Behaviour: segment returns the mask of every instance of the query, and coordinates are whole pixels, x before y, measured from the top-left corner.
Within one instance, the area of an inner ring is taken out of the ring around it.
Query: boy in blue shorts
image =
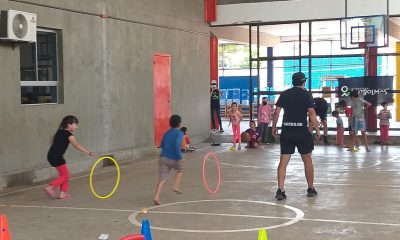
[[[353,90],[350,94],[350,100],[351,98],[350,104],[352,111],[351,125],[352,129],[351,133],[351,137],[348,151],[357,152],[358,150],[359,149],[355,148],[356,141],[356,137],[358,133],[358,131],[361,131],[365,147],[367,152],[370,152],[370,149],[368,148],[368,144],[366,132],[365,116],[364,115],[365,109],[369,108],[372,104],[359,97],[359,95],[358,90]]]
[[[180,131],[181,119],[180,115],[172,115],[169,120],[171,128],[165,133],[163,137],[160,145],[161,149],[161,153],[159,161],[159,181],[158,181],[155,195],[152,202],[156,205],[160,205],[160,194],[163,187],[168,178],[170,172],[172,168],[176,170],[176,176],[173,191],[179,194],[183,192],[180,191],[180,183],[182,178],[183,172],[182,156],[181,149],[181,145],[184,135],[182,131]]]

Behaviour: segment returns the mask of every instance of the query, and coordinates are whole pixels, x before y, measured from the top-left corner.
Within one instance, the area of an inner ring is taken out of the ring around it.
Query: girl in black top
[[[54,136],[52,143],[47,155],[47,159],[51,166],[56,168],[59,174],[59,177],[51,182],[49,185],[44,188],[45,192],[51,197],[55,199],[56,195],[54,188],[60,186],[60,192],[59,199],[69,198],[68,188],[69,174],[68,168],[65,160],[63,156],[67,149],[70,142],[77,150],[94,157],[94,153],[89,151],[79,144],[72,133],[78,128],[78,119],[74,116],[69,115],[63,118],[58,130]]]

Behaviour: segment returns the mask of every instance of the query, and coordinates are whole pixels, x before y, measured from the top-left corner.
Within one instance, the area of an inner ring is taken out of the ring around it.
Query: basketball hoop
[[[348,18],[344,18],[340,20],[340,28],[341,32],[340,36],[342,49],[365,49],[383,47],[388,47],[388,36],[387,17],[383,15],[376,15],[374,16],[352,17]]]

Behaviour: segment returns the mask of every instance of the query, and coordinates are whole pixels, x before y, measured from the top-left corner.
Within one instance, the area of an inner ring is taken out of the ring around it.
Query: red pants
[[[241,144],[241,139],[240,124],[232,124],[233,134],[233,143],[236,144],[237,139],[239,144],[240,142]]]
[[[342,146],[343,146],[344,142],[344,133],[345,129],[342,127],[340,127],[338,128],[337,129],[336,144]]]
[[[389,130],[389,126],[385,125],[381,125],[380,128],[380,141],[383,143],[388,143],[389,141],[389,134],[388,136]]]
[[[54,188],[58,186],[60,186],[60,191],[64,192],[68,192],[69,182],[68,184],[69,178],[69,173],[68,169],[67,164],[63,164],[63,165],[56,167],[57,171],[58,171],[59,177],[51,182],[50,185]]]

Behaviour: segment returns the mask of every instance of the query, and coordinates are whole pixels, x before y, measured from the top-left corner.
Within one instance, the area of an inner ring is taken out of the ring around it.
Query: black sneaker
[[[324,137],[324,143],[325,145],[329,145],[328,138],[326,137]]]
[[[309,187],[307,190],[307,197],[315,197],[317,194],[317,190],[316,192],[315,188],[313,188]]]
[[[280,189],[278,189],[276,193],[276,196],[275,197],[278,201],[286,199],[286,195],[284,189],[283,191]]]
[[[222,133],[225,131],[221,128],[219,132]]]

